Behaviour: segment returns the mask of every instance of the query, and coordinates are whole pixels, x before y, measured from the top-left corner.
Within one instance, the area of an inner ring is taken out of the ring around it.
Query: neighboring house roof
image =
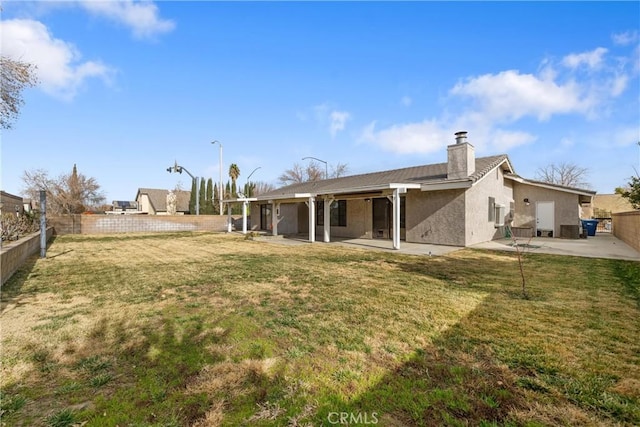
[[[321,194],[344,194],[350,192],[357,192],[372,191],[400,187],[420,188],[424,185],[428,186],[441,183],[459,183],[461,188],[470,186],[491,171],[502,165],[507,172],[514,172],[507,154],[477,158],[475,162],[475,171],[470,177],[457,180],[447,180],[447,163],[442,163],[410,167],[323,180],[292,184],[257,196],[258,200],[277,199],[295,197],[302,197],[306,194],[316,195]]]
[[[135,199],[137,200],[141,194],[147,194],[150,203],[156,212],[165,212],[167,209],[166,204],[166,200],[169,190],[161,189],[139,188]],[[184,190],[175,191],[177,198],[177,212],[189,212],[189,204],[191,192]]]
[[[566,192],[572,193],[584,196],[593,197],[596,193],[596,191],[560,185],[546,182],[522,178],[516,174],[506,174],[505,178],[511,179],[518,182],[535,186],[554,190],[558,190]]]

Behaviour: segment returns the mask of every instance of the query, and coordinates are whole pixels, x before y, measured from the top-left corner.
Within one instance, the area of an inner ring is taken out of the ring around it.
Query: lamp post
[[[176,172],[181,174],[182,172],[183,171],[187,173],[192,179],[192,181],[195,181],[196,185],[196,192],[195,196],[196,204],[196,215],[199,215],[199,182],[198,177],[194,177],[187,169],[182,166],[179,166],[176,161],[174,165],[166,169],[168,173]]]
[[[246,180],[245,187],[245,196],[250,196],[252,195],[247,193],[251,193],[249,186],[250,182],[249,180],[252,175],[259,169],[262,167],[257,167],[250,173]]]
[[[321,162],[325,164],[325,179],[328,179],[328,164],[326,161],[313,157],[305,157],[301,160],[312,159]]]
[[[222,203],[224,191],[223,186],[223,146],[221,142],[217,140],[215,140],[210,143],[214,144],[218,143],[219,147],[219,167],[220,171],[219,184],[219,214],[222,215],[223,213],[223,201]]]

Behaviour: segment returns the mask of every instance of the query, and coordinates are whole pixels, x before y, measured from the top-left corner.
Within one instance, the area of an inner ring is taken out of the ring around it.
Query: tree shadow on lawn
[[[501,330],[495,331],[490,328],[502,320],[496,310],[514,310],[524,317],[553,300],[550,294],[552,283],[534,289],[532,298],[524,299],[519,289],[518,263],[501,253],[493,255],[484,251],[477,256],[434,259],[408,262],[404,259],[386,259],[402,271],[420,274],[441,280],[453,288],[474,289],[486,293],[486,297],[467,315],[434,339],[428,347],[417,349],[412,357],[362,393],[350,399],[335,393],[318,409],[316,420],[326,426],[339,424],[370,425],[375,421],[384,426],[479,425],[520,425],[531,423],[574,425],[610,423],[637,425],[640,421],[640,407],[636,399],[614,392],[613,387],[618,379],[601,372],[583,372],[576,374],[566,370],[560,357],[534,340],[527,341],[528,329],[509,331],[510,325],[503,325]],[[528,260],[530,269],[549,267],[547,255]],[[483,277],[483,283],[473,281],[473,277]],[[543,321],[538,327],[546,329]]]
[[[23,305],[21,300],[29,296],[38,292],[36,288],[29,293],[22,290],[25,283],[29,278],[34,277],[34,269],[38,261],[41,259],[39,251],[26,259],[24,263],[19,267],[1,288],[0,297],[0,313],[4,312],[7,306],[13,304],[17,306]],[[58,236],[54,235],[47,241],[47,252]],[[67,251],[57,254],[51,254],[47,253],[46,259],[51,259],[69,252]]]

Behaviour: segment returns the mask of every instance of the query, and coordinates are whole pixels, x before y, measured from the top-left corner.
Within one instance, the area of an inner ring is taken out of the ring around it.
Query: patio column
[[[309,216],[308,214],[309,220],[309,242],[311,243],[315,242],[315,220],[316,216],[315,205],[315,197],[310,196],[308,202]]]
[[[227,232],[232,232],[232,226],[231,207],[231,203],[227,203],[227,213],[228,211],[227,220]]]
[[[272,205],[272,235],[277,237],[278,233],[278,214],[280,203],[273,202]]]
[[[334,199],[327,197],[324,199],[323,220],[324,242],[329,244],[330,240],[330,206]]]
[[[245,200],[242,205],[243,225],[243,234],[247,234],[247,208],[248,202]]]
[[[393,249],[400,250],[400,189],[396,188],[393,192],[392,201],[392,210],[393,224],[392,228],[393,236]]]

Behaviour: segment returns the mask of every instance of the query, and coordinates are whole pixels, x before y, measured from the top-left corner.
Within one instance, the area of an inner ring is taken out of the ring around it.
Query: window
[[[316,202],[316,225],[319,226],[323,226],[324,224],[324,201],[318,200]]]
[[[505,224],[505,218],[506,214],[505,209],[505,205],[500,204],[496,204],[495,207],[495,213],[496,217],[495,226],[497,227],[504,226]]]
[[[347,217],[346,200],[340,200],[334,201],[331,205],[330,215],[331,221],[331,226],[339,226],[346,227],[347,223]]]
[[[489,197],[488,200],[488,221],[491,222],[495,222],[496,218],[496,213],[495,198],[493,197]]]
[[[346,217],[347,215],[346,204],[346,200],[338,200],[331,203],[330,210],[330,226],[339,226],[346,227],[347,221]],[[319,227],[324,225],[324,201],[318,201],[316,208],[316,223]]]

